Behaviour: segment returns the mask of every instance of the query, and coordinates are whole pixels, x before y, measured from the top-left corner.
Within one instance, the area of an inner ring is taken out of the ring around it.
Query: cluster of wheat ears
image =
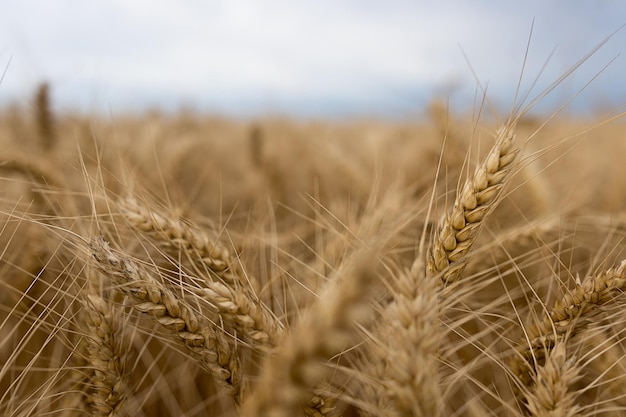
[[[25,110],[7,110],[2,117],[0,163],[0,415],[6,416],[82,415],[103,416],[567,416],[626,415],[626,316],[622,308],[626,286],[626,233],[623,129],[606,118],[590,122],[521,119],[531,106],[516,110],[496,129],[453,117],[439,102],[432,105],[430,124],[349,123],[342,125],[265,120],[250,124],[189,115],[99,118],[57,117],[50,110],[47,87],[40,88],[34,107],[35,121]]]

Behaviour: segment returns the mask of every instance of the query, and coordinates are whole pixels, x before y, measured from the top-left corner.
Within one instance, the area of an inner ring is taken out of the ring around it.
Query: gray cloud
[[[348,114],[362,112],[387,114],[391,111],[420,108],[434,94],[449,94],[458,106],[470,106],[477,85],[463,56],[462,49],[480,82],[489,85],[489,94],[496,102],[509,103],[515,91],[533,18],[535,22],[523,86],[529,87],[553,48],[558,47],[541,78],[539,89],[557,77],[620,25],[626,8],[620,1],[587,2],[578,0],[545,2],[537,0],[521,3],[490,1],[465,2],[460,0],[432,4],[424,1],[308,1],[295,3],[283,0],[204,1],[170,2],[159,0],[85,2],[74,0],[43,2],[13,0],[0,15],[0,64],[13,60],[0,90],[0,102],[28,97],[35,84],[43,78],[52,82],[57,105],[70,108],[136,110],[146,107],[176,108],[180,103],[237,113],[237,102],[241,103],[241,112],[285,111],[298,114],[323,113],[324,108]],[[622,31],[563,86],[558,98],[573,94],[626,45],[626,31]],[[626,64],[620,56],[583,98],[589,101],[618,101],[626,88],[622,79]]]

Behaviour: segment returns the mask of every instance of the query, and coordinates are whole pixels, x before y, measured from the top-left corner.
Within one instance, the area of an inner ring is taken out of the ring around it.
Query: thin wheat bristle
[[[65,182],[59,174],[55,166],[51,164],[49,160],[32,155],[28,155],[20,153],[15,153],[8,156],[4,155],[0,155],[0,170],[7,172],[12,172],[21,174],[32,180],[43,187],[48,187],[63,188],[66,186]]]
[[[550,250],[562,243],[568,237],[565,233],[567,225],[563,224],[563,219],[549,218],[535,224],[524,225],[500,232],[495,240],[488,242],[476,251],[470,258],[464,271],[467,276],[483,273],[496,265],[501,268],[506,265],[515,262],[519,262],[519,257],[529,257],[535,255],[536,249]]]

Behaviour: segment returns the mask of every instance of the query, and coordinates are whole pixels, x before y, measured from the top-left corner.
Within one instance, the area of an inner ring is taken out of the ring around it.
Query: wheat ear
[[[439,316],[440,312],[440,287],[436,281],[428,278],[423,258],[419,256],[410,270],[401,275],[394,292],[394,299],[384,312],[389,330],[386,337],[385,355],[383,359],[385,366],[383,383],[394,407],[397,416],[434,417],[442,415],[443,398],[439,388],[438,353],[440,338]]]
[[[587,318],[600,307],[613,301],[626,290],[626,259],[616,268],[611,268],[606,271],[595,276],[589,276],[579,285],[561,299],[557,301],[551,311],[538,323],[528,326],[526,334],[527,342],[513,359],[511,365],[511,369],[519,378],[524,385],[531,385],[536,366],[545,363],[545,358],[559,341],[569,334],[573,336],[585,326]]]
[[[332,410],[332,404],[322,395],[315,395],[317,387],[322,387],[325,376],[331,370],[328,361],[350,347],[355,343],[355,322],[361,322],[368,317],[371,291],[375,276],[371,261],[363,260],[354,265],[354,270],[346,276],[337,277],[337,282],[332,281],[320,298],[314,309],[307,311],[302,321],[287,334],[278,348],[265,358],[260,377],[253,394],[242,406],[242,415],[248,416],[287,417],[302,415],[319,417],[328,415]]]
[[[211,373],[222,387],[226,389],[237,401],[239,401],[241,376],[239,362],[221,329],[211,323],[203,316],[195,311],[184,301],[138,265],[131,258],[114,253],[105,239],[101,236],[92,240],[89,246],[98,268],[114,280],[120,290],[130,297],[136,310],[153,316],[158,323],[167,328],[173,330],[185,345],[199,360],[201,367]]]
[[[127,198],[118,203],[122,213],[129,221],[131,226],[157,239],[163,246],[185,251],[190,254],[193,260],[202,264],[214,272],[230,286],[240,286],[244,283],[234,270],[236,268],[237,262],[230,252],[205,233],[198,229],[190,226],[178,219],[144,208],[135,198]]]
[[[125,373],[124,354],[121,350],[119,341],[121,326],[119,316],[103,298],[97,295],[89,294],[84,301],[82,310],[83,320],[86,328],[85,339],[89,376],[87,401],[92,417],[119,416],[128,415],[122,411],[125,398],[129,394],[129,390]]]
[[[558,340],[546,358],[545,365],[536,367],[536,371],[533,376],[533,382],[524,394],[527,411],[533,417],[572,417],[578,415],[579,407],[575,404],[577,395],[569,390],[571,386],[580,379],[580,370],[576,365],[576,357],[567,358],[565,340]]]
[[[282,330],[282,326],[268,308],[260,300],[252,298],[251,291],[244,291],[243,281],[236,273],[236,260],[230,256],[228,251],[210,240],[206,234],[166,215],[151,211],[138,204],[136,200],[126,199],[120,205],[122,211],[133,227],[156,238],[162,243],[184,251],[211,268],[225,283],[209,279],[205,280],[204,288],[192,289],[195,294],[217,308],[226,325],[236,330],[242,338],[253,346],[275,346]]]
[[[520,149],[513,149],[514,133],[514,125],[507,125],[498,131],[496,141],[484,160],[478,167],[473,176],[466,181],[455,201],[453,208],[440,222],[429,251],[427,269],[432,275],[439,274],[444,284],[456,281],[460,276],[468,260],[468,253],[476,239],[487,215],[494,209],[499,202],[499,197],[510,172],[511,165]]]

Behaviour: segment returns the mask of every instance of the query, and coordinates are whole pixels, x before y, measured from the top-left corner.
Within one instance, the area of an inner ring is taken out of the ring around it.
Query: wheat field
[[[47,85],[40,86],[31,108],[8,108],[0,116],[0,414],[4,416],[497,416],[626,416],[626,318],[623,292],[626,287],[626,126],[611,114],[582,118],[553,113],[530,117],[523,106],[501,119],[451,113],[443,102],[432,102],[428,120],[410,123],[374,121],[304,122],[271,117],[247,122],[193,114],[93,117],[54,113]]]

